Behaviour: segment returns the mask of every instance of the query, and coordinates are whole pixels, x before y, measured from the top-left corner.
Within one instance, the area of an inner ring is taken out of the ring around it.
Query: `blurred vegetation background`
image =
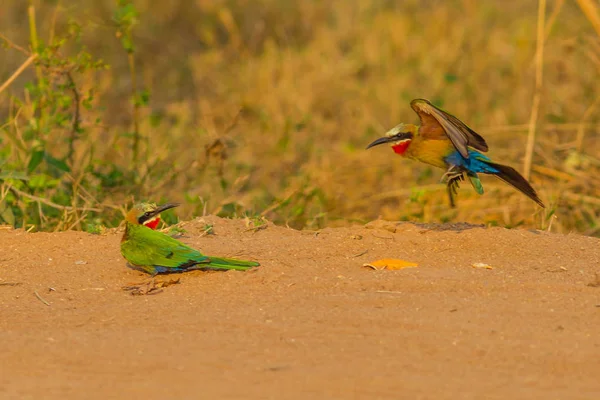
[[[365,222],[377,218],[431,222],[461,221],[600,235],[600,148],[599,119],[600,25],[596,0],[563,1],[389,0],[173,0],[161,2],[148,0],[4,0],[0,16],[0,55],[0,223],[32,230],[80,229],[95,232],[120,224],[124,209],[140,199],[182,202],[176,213],[182,220],[205,214],[268,220],[298,228],[315,228]],[[366,145],[399,122],[418,123],[409,103],[412,98],[426,98],[463,120],[487,139],[492,158],[526,173],[548,207],[544,210],[492,176],[482,179],[487,193],[479,197],[467,183],[460,189],[457,209],[449,208],[444,185],[438,183],[443,171],[400,158],[383,146],[365,152]],[[529,156],[532,167],[523,166]]]

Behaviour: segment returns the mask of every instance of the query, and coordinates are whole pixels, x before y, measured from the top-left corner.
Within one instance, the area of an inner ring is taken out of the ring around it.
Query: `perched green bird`
[[[142,203],[133,207],[126,216],[126,229],[121,241],[121,253],[133,268],[138,269],[153,275],[160,273],[182,272],[195,269],[240,270],[247,270],[260,264],[256,262],[225,258],[209,257],[171,237],[152,229],[156,227],[161,212],[179,205],[175,203],[168,203],[160,206],[150,203]]]
[[[540,206],[545,207],[535,190],[524,177],[511,167],[493,162],[480,152],[488,152],[488,146],[483,138],[454,116],[434,106],[428,101],[424,99],[416,99],[411,102],[411,106],[420,118],[420,126],[409,124],[400,124],[390,130],[382,137],[369,144],[367,149],[381,144],[389,143],[396,154],[447,170],[441,180],[446,182],[451,207],[454,207],[454,196],[457,192],[459,183],[466,175],[478,194],[483,194],[484,190],[477,174],[481,173],[494,175],[523,193]]]

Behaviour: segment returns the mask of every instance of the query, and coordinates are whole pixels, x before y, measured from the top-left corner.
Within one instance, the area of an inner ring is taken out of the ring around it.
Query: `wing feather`
[[[484,139],[457,118],[438,108],[431,104],[428,100],[422,99],[416,99],[411,102],[411,107],[419,116],[421,122],[420,133],[424,138],[431,139],[443,139],[445,137],[449,138],[455,147],[463,157],[469,158],[468,146],[483,152],[488,151],[488,146]]]
[[[210,262],[209,258],[198,251],[160,232],[153,231],[149,238],[135,238],[138,240],[128,240],[122,243],[122,252],[127,254],[127,259],[131,264],[145,266],[160,266],[168,268],[185,268],[197,264]]]

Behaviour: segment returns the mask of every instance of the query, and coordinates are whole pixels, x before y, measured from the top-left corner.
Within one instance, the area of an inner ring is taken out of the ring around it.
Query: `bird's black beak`
[[[178,206],[181,205],[178,203],[167,203],[162,205],[155,207],[157,208],[153,210],[145,213],[138,219],[138,222],[143,225],[146,221],[150,220],[164,211]]]
[[[397,141],[399,139],[397,135],[393,135],[395,136],[385,136],[378,139],[369,144],[366,148],[367,149],[371,148],[372,147],[386,143]]]
[[[157,206],[156,210],[153,211],[153,216],[157,215],[161,213],[166,210],[177,207],[181,204],[179,203],[165,203],[165,204],[158,206]]]

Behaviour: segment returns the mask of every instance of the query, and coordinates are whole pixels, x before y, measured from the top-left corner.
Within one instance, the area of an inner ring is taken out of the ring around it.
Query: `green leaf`
[[[447,73],[449,74],[445,74],[444,79],[447,83],[454,83],[458,80],[458,76],[457,76],[453,74]]]
[[[46,162],[50,165],[56,168],[65,172],[69,172],[71,171],[68,165],[62,160],[57,159],[50,155],[46,154],[45,157]]]
[[[121,38],[121,43],[125,51],[130,54],[134,52],[135,50],[132,38],[131,37],[127,35],[123,35]]]
[[[28,186],[33,189],[43,189],[50,185],[48,185],[49,178],[47,175],[43,174],[37,174],[32,176],[29,182]]]
[[[149,117],[149,121],[151,126],[154,128],[158,127],[162,121],[163,117],[160,113],[156,112],[152,112]]]
[[[141,106],[147,106],[149,103],[150,97],[150,93],[147,89],[143,89],[136,97],[137,97],[136,101],[136,105]]]
[[[33,172],[38,166],[42,161],[44,159],[45,151],[43,150],[37,150],[32,153],[32,154],[27,168],[29,173]]]
[[[556,114],[551,113],[546,115],[547,121],[551,123],[560,124],[567,122],[566,118],[564,116]]]
[[[10,225],[15,226],[15,217],[11,207],[7,206],[9,205],[4,205],[4,207],[0,208],[0,216],[1,220]]]

